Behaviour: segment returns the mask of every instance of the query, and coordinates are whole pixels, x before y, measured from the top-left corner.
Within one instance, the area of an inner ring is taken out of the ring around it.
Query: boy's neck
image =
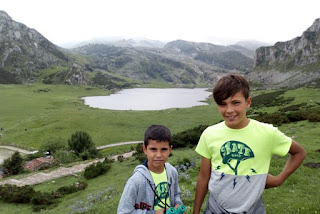
[[[225,123],[225,124],[228,128],[237,130],[242,129],[246,127],[247,127],[250,122],[250,119],[246,117],[244,120],[244,121],[240,127],[232,127],[228,126],[226,122]]]
[[[151,172],[156,174],[160,174],[164,172],[165,168],[161,169],[163,170],[158,169],[160,170],[151,170],[149,168],[149,171],[152,171]]]
[[[150,168],[149,163],[148,166],[149,171],[150,171],[156,174],[160,174],[163,173],[163,172],[165,169],[164,165],[162,168]]]

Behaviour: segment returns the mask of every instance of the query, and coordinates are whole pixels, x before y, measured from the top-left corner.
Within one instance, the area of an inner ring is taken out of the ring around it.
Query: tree
[[[68,143],[69,149],[74,151],[76,155],[80,157],[84,160],[88,159],[89,158],[96,157],[98,153],[96,148],[90,136],[87,132],[83,131],[76,131],[75,133],[71,135],[71,137],[68,141]]]
[[[10,158],[5,159],[2,165],[4,175],[6,176],[18,174],[23,171],[23,165],[24,161],[22,156],[21,156],[19,152],[16,151]]]

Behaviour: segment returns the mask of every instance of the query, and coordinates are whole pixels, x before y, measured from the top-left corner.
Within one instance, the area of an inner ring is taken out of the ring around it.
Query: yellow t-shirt
[[[164,171],[162,173],[158,174],[151,171],[150,172],[152,177],[155,184],[155,192],[158,196],[159,197],[155,196],[154,210],[157,210],[165,208],[165,202],[170,208],[170,200],[168,191],[167,174],[165,168]]]

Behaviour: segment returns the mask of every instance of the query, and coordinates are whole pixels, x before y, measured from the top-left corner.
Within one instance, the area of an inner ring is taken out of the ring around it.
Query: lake
[[[115,110],[162,110],[172,108],[189,108],[194,106],[209,105],[203,101],[207,100],[212,93],[208,92],[206,88],[167,88],[163,89],[155,88],[135,88],[133,89],[125,89],[118,92],[114,94],[107,96],[99,96],[83,97],[84,103],[89,106],[95,108]]]

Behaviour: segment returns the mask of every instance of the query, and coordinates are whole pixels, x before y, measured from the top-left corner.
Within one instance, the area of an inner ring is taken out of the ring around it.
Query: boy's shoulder
[[[268,129],[272,130],[277,129],[276,127],[271,124],[259,121],[252,119],[250,119],[250,123],[252,124],[249,124],[255,128],[259,128]]]
[[[219,122],[215,124],[209,126],[204,130],[204,134],[206,132],[211,132],[209,131],[223,129],[224,125],[224,121],[220,121],[222,122]]]

